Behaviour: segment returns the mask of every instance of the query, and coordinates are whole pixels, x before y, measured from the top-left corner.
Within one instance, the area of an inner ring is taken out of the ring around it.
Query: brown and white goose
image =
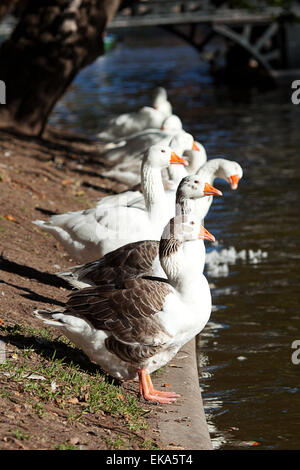
[[[99,287],[89,287],[71,294],[64,310],[49,311],[45,310],[35,310],[35,315],[46,323],[56,327],[87,354],[89,358],[112,376],[121,380],[130,380],[139,377],[140,392],[146,400],[168,404],[176,400],[176,393],[156,391],[151,382],[150,374],[170,361],[181,347],[201,331],[208,321],[211,311],[211,295],[207,280],[198,267],[204,263],[205,249],[198,246],[196,257],[194,245],[199,239],[215,240],[213,236],[206,231],[197,220],[190,216],[185,217],[179,216],[170,220],[162,234],[159,247],[159,258],[168,280],[157,278],[141,278],[127,279],[119,285],[107,285]]]
[[[159,241],[155,240],[146,240],[127,244],[107,254],[101,258],[86,264],[72,268],[71,271],[57,274],[71,284],[74,288],[81,288],[106,284],[113,284],[117,285],[126,279],[144,276],[155,276],[166,277],[159,261]],[[222,196],[221,192],[207,183],[201,178],[195,175],[183,178],[177,190],[176,197],[176,206],[174,208],[174,214],[186,216],[191,214],[197,219],[197,214],[195,211],[195,202],[211,195]],[[198,263],[198,269],[203,269]],[[199,241],[196,243],[204,243]]]

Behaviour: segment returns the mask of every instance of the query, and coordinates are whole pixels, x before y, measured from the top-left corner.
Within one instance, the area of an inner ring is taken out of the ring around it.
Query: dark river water
[[[210,321],[199,339],[199,362],[202,366],[200,380],[206,413],[214,448],[221,449],[300,449],[300,366],[292,362],[292,342],[300,340],[299,277],[299,210],[300,106],[292,105],[290,84],[276,90],[260,92],[255,89],[235,90],[215,86],[207,65],[191,47],[155,29],[151,34],[144,36],[136,34],[119,41],[116,48],[81,72],[54,111],[51,122],[64,127],[93,135],[99,132],[108,118],[150,103],[150,94],[154,87],[160,85],[166,88],[175,113],[180,116],[186,130],[205,146],[209,158],[220,156],[239,161],[244,170],[244,177],[237,191],[231,191],[226,183],[218,180],[214,184],[223,191],[224,196],[215,200],[205,221],[205,227],[217,237],[218,245],[207,248],[210,261],[207,266],[207,276],[211,285],[214,306]]]

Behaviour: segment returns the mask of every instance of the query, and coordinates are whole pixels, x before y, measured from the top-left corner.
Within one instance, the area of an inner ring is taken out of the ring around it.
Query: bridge
[[[216,52],[219,60],[221,55],[225,55],[232,44],[241,48],[272,77],[276,77],[288,69],[300,66],[295,58],[300,55],[295,49],[295,40],[300,45],[300,27],[289,23],[291,17],[300,17],[300,2],[292,2],[288,11],[282,7],[272,7],[268,1],[251,1],[251,8],[234,8],[230,5],[239,3],[239,2],[211,0],[139,0],[127,1],[127,6],[121,8],[109,26],[108,30],[112,31],[117,29],[156,26],[161,27],[179,36],[202,52],[207,44],[217,36],[223,36],[226,46]]]

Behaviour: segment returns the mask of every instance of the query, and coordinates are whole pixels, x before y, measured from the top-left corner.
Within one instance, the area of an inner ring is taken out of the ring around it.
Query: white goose
[[[37,220],[33,222],[44,230],[52,234],[62,245],[71,256],[81,262],[88,262],[98,258],[111,251],[127,243],[151,238],[159,240],[162,229],[170,217],[168,206],[165,202],[166,197],[162,182],[161,171],[170,164],[185,164],[185,160],[177,156],[170,147],[158,145],[150,147],[144,157],[142,167],[143,189],[146,211],[132,205],[128,206],[126,196],[123,205],[115,205],[113,197],[108,201],[100,202],[95,208],[82,211],[71,212],[52,216],[48,222]]]
[[[113,151],[115,155],[121,156],[121,161],[112,168],[106,171],[102,172],[102,176],[108,177],[131,186],[136,185],[140,183],[140,172],[142,156],[141,148],[143,149],[152,142],[153,136],[161,145],[169,145],[180,157],[186,151],[190,150],[191,152],[188,156],[195,169],[199,167],[203,161],[203,157],[201,152],[196,152],[197,147],[191,134],[189,134],[182,129],[175,132],[156,131],[150,130],[146,131],[135,138],[129,139],[126,153],[124,148],[116,148],[110,151],[111,156]],[[170,180],[167,174],[163,177],[165,187],[176,191],[176,189],[181,179],[188,174],[187,171],[182,171],[174,172],[174,177],[177,183],[176,188],[174,182]]]
[[[163,88],[157,88],[153,98],[153,107],[145,106],[138,110],[130,113],[125,113],[111,119],[107,127],[101,132],[97,134],[97,137],[102,140],[107,142],[126,137],[149,128],[156,129],[154,128],[161,129],[165,121],[172,113],[172,108],[167,99],[166,92]]]
[[[207,157],[204,146],[200,143],[195,141],[192,135],[184,131],[183,131],[173,136],[169,145],[180,157],[183,156],[187,162],[187,165],[180,165],[169,167],[162,172],[163,178],[163,182],[168,203],[169,209],[171,215],[173,209],[176,197],[176,190],[181,180],[186,176],[195,174],[198,169],[206,163]],[[144,203],[144,199],[141,194],[139,198],[136,194],[135,204],[137,204],[142,208]],[[137,182],[137,180],[133,177],[132,181]]]
[[[150,146],[159,143],[163,145],[167,145],[172,137],[178,132],[182,131],[182,122],[177,116],[173,115],[164,120],[164,129],[156,128],[149,128],[136,133],[124,138],[117,140],[113,143],[108,144],[101,153],[107,161],[120,163],[125,162],[130,162],[135,156],[139,156]]]
[[[152,106],[156,109],[163,113],[166,117],[171,116],[172,112],[172,107],[169,101],[168,102],[167,91],[162,87],[158,87],[154,90],[152,98]]]
[[[151,381],[150,374],[168,363],[176,354],[180,348],[204,328],[211,314],[211,295],[207,280],[202,272],[205,256],[204,243],[194,246],[198,239],[215,240],[193,217],[178,217],[170,220],[162,234],[159,249],[159,260],[169,280],[139,278],[127,279],[118,286],[110,285],[91,287],[71,293],[64,310],[60,309],[54,311],[36,310],[35,315],[46,323],[56,327],[87,354],[89,358],[112,376],[120,380],[131,380],[138,376],[140,385],[140,394],[147,400],[166,404],[174,402],[179,395],[175,393],[155,390]]]
[[[206,162],[207,158],[205,148],[198,142],[196,142],[191,134],[185,132],[175,135],[171,140],[169,146],[174,149],[179,156],[183,157],[188,161],[188,165],[176,168],[175,169],[167,168],[163,173],[163,179],[164,185],[170,206],[173,206],[175,201],[177,187],[184,176],[195,174],[198,169]]]
[[[205,147],[199,142],[198,141],[194,141],[192,149],[186,149],[183,154],[184,155],[182,156],[187,158],[189,162],[188,170],[189,174],[195,174],[207,161],[207,155]]]
[[[159,260],[159,241],[155,240],[146,240],[127,244],[107,254],[100,259],[84,265],[71,268],[70,272],[56,273],[76,288],[81,288],[93,286],[99,286],[105,284],[116,285],[120,282],[133,277],[150,276],[166,277],[161,267]],[[222,196],[221,192],[213,187],[197,176],[187,176],[181,182],[178,187],[176,195],[176,207],[174,206],[174,210],[177,216],[187,216],[192,215],[197,218],[195,211],[195,200],[213,195]]]
[[[221,158],[216,158],[208,161],[198,170],[197,175],[200,177],[205,179],[211,186],[216,178],[220,178],[226,180],[230,185],[233,190],[238,188],[239,181],[243,175],[243,171],[241,167],[238,162],[225,159]],[[203,200],[198,200],[196,204],[197,209],[196,210],[203,221],[208,212],[213,200],[212,196]]]

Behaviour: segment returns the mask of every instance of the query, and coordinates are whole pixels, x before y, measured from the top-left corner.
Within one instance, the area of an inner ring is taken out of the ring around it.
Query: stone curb
[[[169,405],[165,405],[158,407],[156,417],[158,421],[158,428],[160,432],[160,440],[169,450],[178,448],[192,450],[212,450],[212,445],[208,430],[199,383],[195,344],[195,339],[193,339],[180,350],[177,355],[169,364],[156,374],[153,374],[153,383],[158,389],[162,389],[173,391],[181,395],[174,404]],[[160,388],[165,384],[170,384],[169,388]]]

